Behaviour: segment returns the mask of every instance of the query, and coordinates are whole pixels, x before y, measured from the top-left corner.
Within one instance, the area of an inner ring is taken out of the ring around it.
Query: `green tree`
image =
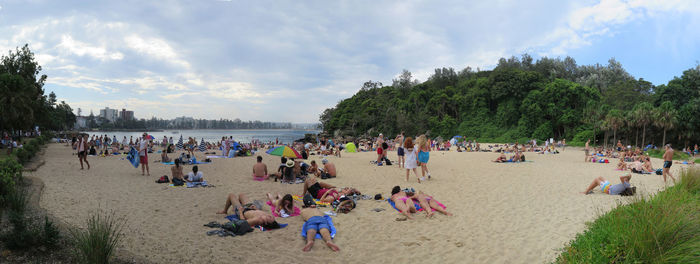
[[[655,111],[653,105],[647,102],[641,102],[636,104],[633,110],[634,119],[637,123],[637,127],[638,126],[642,127],[642,146],[646,146],[646,127],[652,123]]]
[[[668,101],[664,101],[656,110],[654,116],[655,120],[653,121],[656,126],[663,129],[663,137],[661,146],[664,146],[666,143],[666,136],[667,130],[673,129],[677,123],[677,113],[672,103]]]

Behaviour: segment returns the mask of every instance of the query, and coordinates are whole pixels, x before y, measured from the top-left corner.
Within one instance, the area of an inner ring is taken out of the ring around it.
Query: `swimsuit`
[[[600,184],[601,188],[601,192],[602,191],[607,194],[609,194],[609,190],[611,186],[610,182],[608,181],[604,181],[604,182]]]
[[[244,214],[248,211],[256,210],[258,209],[252,208],[254,205],[253,203],[249,203],[245,205],[244,206],[244,210],[243,208],[242,214]]]
[[[418,161],[422,163],[428,163],[429,159],[429,152],[424,152],[422,151],[418,153]]]
[[[664,161],[663,169],[664,168],[670,168],[672,166],[672,162],[670,161]]]
[[[313,216],[306,221],[307,228],[312,229],[314,229],[318,231],[325,228],[325,229],[330,230],[330,228],[327,221],[325,217],[319,216]]]
[[[317,182],[307,188],[308,192],[314,197],[320,197],[319,194],[319,193],[322,188],[321,188],[319,183]]]

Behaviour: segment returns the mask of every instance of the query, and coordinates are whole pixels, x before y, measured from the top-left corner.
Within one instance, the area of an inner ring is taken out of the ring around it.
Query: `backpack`
[[[663,175],[663,170],[662,169],[658,169],[655,171],[656,175]]]
[[[170,181],[167,175],[165,175],[159,178],[159,179],[154,182],[158,183],[169,183]]]
[[[243,235],[249,232],[252,232],[253,230],[247,221],[243,220],[235,219],[231,221],[222,225],[222,228],[226,230],[230,231],[237,235]]]
[[[387,158],[385,157],[384,159],[385,163],[387,166],[391,166],[392,165],[391,161]]]

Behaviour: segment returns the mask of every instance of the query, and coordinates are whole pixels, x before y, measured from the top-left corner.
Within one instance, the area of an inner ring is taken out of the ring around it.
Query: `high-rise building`
[[[119,118],[125,121],[133,120],[134,118],[134,112],[132,111],[127,111],[126,109],[122,109],[119,113]]]
[[[116,121],[118,116],[118,111],[115,109],[111,109],[108,107],[104,108],[106,109],[101,109],[100,112],[100,117],[102,117],[112,122]]]

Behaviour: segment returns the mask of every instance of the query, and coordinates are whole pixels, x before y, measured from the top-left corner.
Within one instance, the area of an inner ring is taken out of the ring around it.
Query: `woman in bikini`
[[[266,228],[274,226],[276,222],[274,217],[271,213],[265,212],[261,210],[263,208],[259,208],[253,203],[243,194],[236,195],[232,193],[230,193],[227,198],[224,210],[217,212],[219,214],[226,214],[231,206],[234,208],[234,212],[238,215],[239,219],[247,221],[250,226],[262,226]]]
[[[432,217],[434,213],[433,214],[433,210],[437,211],[448,216],[452,216],[452,214],[448,212],[440,205],[438,201],[431,196],[426,194],[421,191],[417,193],[412,189],[404,189],[404,191],[408,197],[409,197],[414,201],[418,201],[421,206],[426,212],[426,217]]]
[[[390,199],[394,202],[396,209],[398,209],[401,214],[405,215],[409,219],[413,219],[412,214],[417,212],[414,204],[411,199],[409,203],[410,198],[405,192],[401,190],[400,186],[394,186],[392,189],[392,195]]]
[[[315,198],[321,201],[330,203],[341,198],[343,196],[347,196],[356,194],[358,195],[362,193],[353,188],[344,188],[339,191],[335,189],[335,186],[322,182],[317,181],[314,177],[309,177],[305,182],[304,188],[302,196],[303,196],[307,193],[309,193]]]

